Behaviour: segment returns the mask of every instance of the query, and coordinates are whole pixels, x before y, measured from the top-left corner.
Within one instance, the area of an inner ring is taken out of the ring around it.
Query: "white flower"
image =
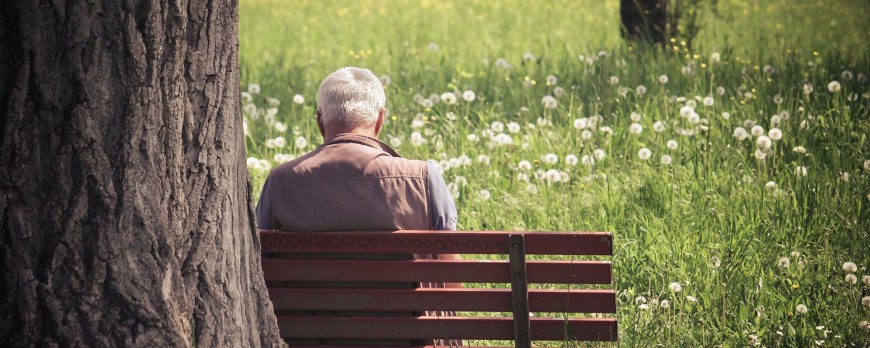
[[[588,156],[590,155],[583,155],[581,159],[581,163],[586,166],[590,166],[594,164],[595,160],[594,157]]]
[[[639,305],[640,304],[647,303],[647,298],[644,296],[639,296],[635,298],[635,303]]]
[[[522,57],[523,60],[526,61],[531,61],[536,59],[536,57],[530,52],[525,52]]]
[[[419,132],[412,132],[410,136],[410,142],[412,146],[417,147],[421,146],[425,141],[425,140]]]
[[[449,120],[450,121],[455,121],[457,118],[456,114],[453,112],[448,112],[446,113],[445,114],[445,118]]]
[[[763,73],[767,75],[771,75],[771,74],[775,73],[775,68],[769,65],[765,65],[763,68]]]
[[[770,126],[776,128],[780,123],[782,118],[778,115],[773,115],[772,117],[771,115]]]
[[[294,95],[293,99],[292,99],[295,104],[302,104],[305,102],[305,98],[301,95],[299,94],[295,94],[297,95]]]
[[[714,100],[713,98],[708,96],[703,99],[703,104],[706,106],[713,106],[714,104]]]
[[[835,80],[833,81],[831,81],[827,86],[828,90],[832,93],[836,93],[840,91],[841,90],[841,86],[839,82]]]
[[[531,184],[531,183],[526,186],[526,191],[532,194],[536,194],[538,191],[537,187],[535,184]]]
[[[666,127],[663,121],[656,121],[653,125],[653,130],[658,133],[660,133],[664,131]]]
[[[247,103],[249,103],[252,101],[252,97],[251,93],[244,91],[240,93],[243,100],[244,101]]]
[[[638,304],[638,309],[641,310],[648,310],[649,308],[650,307],[646,304],[640,304],[639,306]]]
[[[478,193],[479,197],[483,200],[489,200],[491,196],[491,194],[488,190],[484,189],[481,189]]]
[[[650,158],[651,156],[651,151],[648,149],[644,147],[645,148],[641,148],[638,153],[638,157],[642,160],[646,160]]]
[[[497,67],[505,69],[511,69],[512,65],[507,62],[504,58],[497,58],[494,63]]]
[[[259,159],[258,159],[254,157],[248,157],[246,161],[246,164],[248,168],[255,169],[259,169]]]
[[[549,85],[554,85],[556,84],[558,80],[557,79],[554,75],[548,75],[546,78],[546,83]]]
[[[286,146],[286,141],[284,137],[283,136],[279,136],[274,139],[274,143],[275,147],[280,148],[284,148],[282,147]]]
[[[251,94],[259,94],[261,90],[261,89],[259,84],[255,84],[251,83],[253,84],[249,84],[248,88],[248,92]]]
[[[472,133],[467,135],[467,140],[472,143],[476,143],[479,141],[479,137],[476,134]]]
[[[676,150],[678,147],[678,142],[672,139],[668,141],[667,141],[666,145],[668,149],[672,150]]]
[[[663,155],[660,160],[662,165],[669,165],[672,163],[672,159],[671,156],[667,155]]]
[[[379,79],[383,86],[387,86],[391,84],[391,78],[390,76],[385,74],[380,76]]]
[[[767,133],[771,140],[777,140],[782,139],[782,131],[778,128],[774,128],[770,130]]]
[[[558,103],[556,99],[554,97],[547,95],[548,96],[544,96],[541,100],[541,102],[545,109],[553,109],[557,107]]]
[[[748,136],[748,135],[745,129],[741,127],[736,127],[738,128],[735,128],[733,133],[732,136],[737,139],[741,141],[745,140]]]
[[[455,94],[451,92],[446,92],[440,95],[440,100],[445,103],[449,105],[452,105],[456,103],[457,99]]]
[[[494,141],[499,145],[511,145],[514,143],[513,138],[509,135],[505,133],[500,133],[494,137],[493,138]]]
[[[593,135],[591,131],[587,129],[584,129],[581,133],[581,137],[583,140],[587,140],[592,138],[592,134]]]
[[[484,164],[486,165],[490,163],[490,157],[484,154],[482,154],[477,156],[476,161],[477,163]]]
[[[249,103],[250,104],[246,104],[243,108],[243,111],[249,115],[254,119],[256,119],[258,115],[257,114],[257,108],[255,104]]]
[[[593,152],[594,157],[599,160],[603,159],[606,155],[605,151],[602,149],[595,149]]]
[[[765,185],[765,187],[769,190],[774,190],[776,187],[776,183],[773,181],[768,181]]]
[[[273,156],[273,159],[278,163],[284,163],[289,161],[293,159],[293,156],[286,154],[278,153]]]
[[[699,123],[700,121],[700,117],[697,113],[693,112],[687,117],[688,122],[693,125]]]
[[[295,139],[295,146],[300,149],[307,147],[308,143],[306,138],[302,136],[300,136]]]
[[[274,125],[275,130],[279,132],[285,132],[287,129],[287,125],[281,122],[276,122]]]
[[[670,306],[670,304],[668,300],[662,300],[660,303],[660,307],[663,309],[668,309]]]
[[[712,256],[710,262],[711,260],[711,265],[715,268],[719,268],[721,265],[721,261],[718,257],[714,256]]]
[[[390,145],[394,147],[398,147],[400,146],[402,142],[400,138],[396,137],[390,137]]]
[[[548,164],[554,164],[558,162],[558,157],[556,154],[552,153],[549,153],[541,157],[543,161],[544,162]]]
[[[439,49],[438,43],[430,42],[427,47],[429,51],[438,51]]]
[[[754,157],[758,160],[763,160],[766,158],[767,154],[768,153],[763,150],[759,149],[756,149],[754,153]]]
[[[266,147],[271,149],[276,147],[274,139],[266,139],[265,144],[264,144]]]
[[[587,118],[579,118],[574,120],[573,124],[575,129],[584,129],[589,127],[589,123]]]
[[[476,99],[476,95],[474,91],[470,90],[466,90],[463,94],[462,96],[464,101],[469,102],[471,102],[475,100]]]
[[[757,138],[756,143],[758,149],[764,151],[765,151],[771,148],[772,142],[770,138],[766,136],[762,135]]]
[[[684,106],[679,110],[681,117],[685,118],[695,112],[694,108],[690,106],[686,105],[688,106]]]
[[[790,265],[790,261],[788,257],[781,257],[777,262],[777,266],[781,267],[782,268],[788,268]]]
[[[726,93],[726,89],[724,87],[720,86],[716,89],[717,95],[721,96],[725,94]]]
[[[519,162],[518,167],[521,170],[531,170],[532,167],[530,162],[525,160]]]
[[[504,130],[504,125],[502,122],[498,121],[495,121],[491,123],[490,128],[493,132],[498,133],[502,133]]]
[[[559,171],[554,169],[549,169],[551,170],[546,171],[544,176],[546,180],[548,183],[552,183],[561,181],[561,175]]]
[[[845,272],[849,273],[853,273],[857,271],[857,266],[855,263],[851,262],[845,262],[842,266],[842,268]]]
[[[722,112],[721,114],[722,118],[726,120],[730,119],[730,113],[728,112]]]
[[[612,135],[613,134],[613,130],[611,127],[607,126],[603,126],[598,129],[602,134],[608,135]]]
[[[669,284],[669,288],[671,292],[677,293],[681,291],[682,290],[682,286],[677,282],[673,282]]]
[[[778,94],[773,97],[773,99],[774,103],[778,105],[782,104],[783,100],[783,98]]]
[[[753,125],[750,131],[750,132],[754,137],[758,137],[764,134],[764,128],[759,125],[755,125],[754,127]]]
[[[693,303],[698,302],[697,298],[693,297],[695,296],[687,295],[686,298],[688,301]]]
[[[555,87],[553,91],[553,95],[557,97],[562,97],[564,94],[564,89],[561,87]]]
[[[863,165],[864,169],[870,171],[870,159],[868,159],[864,161]]]
[[[639,122],[641,120],[642,116],[640,113],[636,112],[632,112],[630,115],[630,119],[635,122]]]
[[[870,296],[865,296],[861,298],[861,303],[863,306],[870,307]]]
[[[716,52],[713,52],[710,57],[710,61],[714,63],[716,63],[720,62],[721,58],[720,53]]]
[[[629,128],[630,133],[637,135],[641,134],[641,133],[643,129],[641,125],[637,123],[632,123]]]
[[[856,284],[857,282],[857,277],[853,274],[847,274],[844,279],[845,282],[849,284]]]
[[[859,327],[865,330],[870,330],[870,321],[865,320],[860,322],[859,323]]]
[[[808,309],[806,305],[802,304],[798,304],[795,309],[797,313],[802,314],[806,314],[808,311]]]
[[[797,146],[793,148],[792,151],[799,154],[805,154],[807,151],[805,147],[803,146]]]
[[[259,162],[259,169],[265,171],[266,171],[270,170],[272,166],[270,162],[269,161],[264,159],[260,159]]]
[[[841,77],[846,80],[850,80],[854,77],[853,73],[849,70],[845,70],[841,73]]]
[[[425,108],[432,108],[434,105],[434,103],[429,99],[424,99],[419,103]]]
[[[509,122],[507,126],[509,132],[511,133],[515,133],[519,132],[521,127],[520,126],[518,123],[514,122]]]
[[[573,166],[574,166],[578,163],[578,159],[574,154],[570,154],[566,156],[565,159],[566,164]]]
[[[617,76],[610,76],[609,78],[609,82],[611,85],[615,85],[619,83],[619,77]]]
[[[870,285],[870,275],[866,275],[862,276],[862,283],[866,285]]]
[[[798,176],[806,176],[807,174],[807,167],[801,166],[796,166],[795,171],[795,175]]]
[[[637,95],[643,95],[647,92],[647,88],[643,85],[638,85],[635,90]]]
[[[804,85],[803,83],[803,93],[807,95],[811,94],[813,91],[813,85],[809,83],[805,83]]]

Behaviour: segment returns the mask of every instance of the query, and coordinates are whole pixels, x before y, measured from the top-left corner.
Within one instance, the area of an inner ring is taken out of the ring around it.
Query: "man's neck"
[[[376,139],[378,139],[377,135],[376,135],[372,129],[355,129],[348,131],[343,131],[327,132],[324,136],[324,142],[328,141],[341,134],[354,134]]]

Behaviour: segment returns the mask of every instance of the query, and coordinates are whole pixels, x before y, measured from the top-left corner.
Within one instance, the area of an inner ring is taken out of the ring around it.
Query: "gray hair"
[[[321,83],[317,96],[318,110],[320,111],[322,124],[349,130],[361,126],[366,126],[375,123],[381,110],[385,107],[386,99],[382,83],[370,70],[353,67],[344,67],[330,74]]]

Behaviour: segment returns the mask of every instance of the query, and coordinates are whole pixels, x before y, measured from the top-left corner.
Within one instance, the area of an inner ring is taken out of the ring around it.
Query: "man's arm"
[[[457,210],[445,182],[438,169],[437,164],[433,161],[428,161],[428,168],[430,199],[429,203],[433,229],[455,231],[458,218]],[[460,254],[439,254],[437,259],[446,260],[461,260]],[[445,283],[445,287],[450,288],[462,288],[461,283]]]

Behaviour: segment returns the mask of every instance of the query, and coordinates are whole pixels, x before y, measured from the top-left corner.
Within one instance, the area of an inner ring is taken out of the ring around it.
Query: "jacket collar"
[[[401,157],[397,152],[388,145],[375,138],[359,134],[351,133],[341,133],[325,142],[322,146],[341,143],[354,143],[363,145],[382,150],[394,157]]]

